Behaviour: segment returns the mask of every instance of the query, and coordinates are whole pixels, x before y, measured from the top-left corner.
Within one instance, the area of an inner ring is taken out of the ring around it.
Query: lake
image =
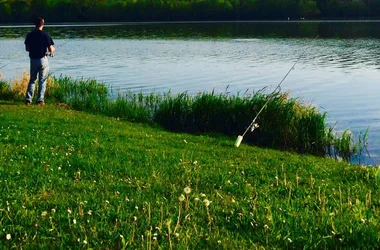
[[[282,91],[289,91],[292,97],[297,97],[305,103],[310,103],[319,108],[320,112],[327,112],[327,122],[335,126],[336,133],[348,128],[356,134],[363,132],[369,127],[368,147],[370,156],[360,160],[368,165],[380,164],[380,78],[380,21],[285,21],[283,22],[201,22],[179,23],[121,23],[99,24],[54,24],[45,26],[45,31],[51,34],[57,48],[55,57],[50,58],[51,71],[55,76],[66,75],[76,78],[94,78],[107,84],[112,88],[112,99],[119,92],[128,90],[147,93],[169,92],[178,93],[186,91],[192,94],[206,91],[227,92],[234,94],[257,91],[264,88],[269,93],[274,89],[299,58],[297,64],[282,84]],[[25,34],[33,28],[27,25],[2,25],[0,29],[0,70],[8,80],[18,76],[29,69],[29,61],[23,45]],[[253,117],[246,117],[248,126]]]

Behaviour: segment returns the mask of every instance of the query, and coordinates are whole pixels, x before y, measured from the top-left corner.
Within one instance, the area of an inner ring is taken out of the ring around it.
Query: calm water
[[[174,24],[162,23],[91,25],[56,25],[46,26],[45,30],[51,34],[57,47],[56,57],[50,59],[52,73],[56,75],[68,75],[74,77],[94,78],[104,82],[112,87],[114,96],[120,91],[129,90],[147,93],[171,91],[175,93],[186,91],[193,94],[202,91],[210,91],[214,89],[218,92],[228,91],[234,94],[257,90],[267,87],[268,93],[277,85],[300,56],[301,58],[282,85],[282,91],[290,91],[292,96],[317,106],[321,112],[327,112],[328,122],[336,125],[337,132],[349,127],[354,133],[364,132],[370,126],[368,149],[371,157],[364,159],[366,164],[380,164],[380,66],[380,22],[248,22],[242,23],[233,22],[229,23],[178,23]],[[28,71],[29,64],[23,43],[26,33],[31,30],[31,26],[0,26],[0,68],[4,66],[0,71],[9,79],[21,75],[24,71]],[[247,117],[247,124],[253,117]]]

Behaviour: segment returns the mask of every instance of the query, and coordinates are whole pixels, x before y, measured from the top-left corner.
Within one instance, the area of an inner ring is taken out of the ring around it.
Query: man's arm
[[[26,44],[25,46],[25,50],[29,52],[29,48]]]
[[[52,58],[54,55],[55,47],[52,45],[51,44],[48,48],[49,53]]]
[[[50,53],[54,53],[55,51],[55,47],[52,45],[51,44],[48,48],[48,50]]]

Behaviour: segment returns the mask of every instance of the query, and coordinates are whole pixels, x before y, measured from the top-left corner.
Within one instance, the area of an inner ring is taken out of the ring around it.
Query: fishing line
[[[68,43],[69,41],[69,40],[57,46],[55,46],[55,50],[56,49]],[[52,57],[54,57],[54,53],[48,52],[46,52],[46,55]]]
[[[0,68],[1,69],[9,65],[11,62],[8,63],[1,67]]]
[[[273,91],[269,96],[267,100],[252,121],[244,132],[243,134],[238,136],[235,142],[235,147],[239,147],[246,133],[247,133],[250,129],[252,133],[256,128],[260,127],[259,126],[256,122],[256,120],[261,113],[267,105],[272,98],[276,92],[281,90],[281,85],[290,73],[293,69],[294,70],[296,65],[301,58],[302,58],[306,51],[306,48],[305,50],[299,57],[286,74]],[[317,38],[318,36],[314,37]]]
[[[57,48],[62,46],[68,43],[70,40],[67,40],[67,41],[55,47]]]

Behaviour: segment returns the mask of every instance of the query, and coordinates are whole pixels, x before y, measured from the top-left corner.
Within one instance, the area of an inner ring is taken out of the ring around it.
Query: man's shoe
[[[37,105],[41,106],[45,106],[46,105],[45,102],[38,102]]]
[[[32,105],[31,104],[31,102],[29,101],[25,101],[25,105],[28,106]]]

